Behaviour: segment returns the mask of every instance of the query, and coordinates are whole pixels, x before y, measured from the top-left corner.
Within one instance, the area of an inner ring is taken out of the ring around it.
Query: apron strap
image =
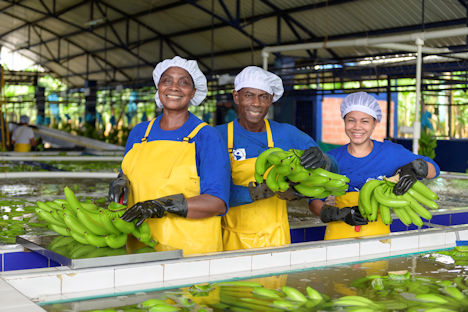
[[[203,122],[193,129],[193,130],[189,135],[183,138],[184,143],[185,142],[188,142],[195,137],[198,133],[203,127],[209,125],[205,122]]]
[[[227,128],[228,126],[228,148],[229,154],[232,154],[233,148],[233,122],[229,122]]]
[[[274,141],[273,141],[271,129],[269,123],[267,119],[264,119],[266,128],[268,143],[268,148],[273,148],[274,146]]]
[[[229,122],[227,127],[228,133],[228,148],[229,154],[232,154],[233,146],[233,122]],[[266,119],[264,119],[267,134],[268,148],[270,148],[274,147],[274,142],[272,136],[271,127],[270,129],[269,121]]]
[[[144,136],[141,140],[141,144],[142,143],[147,141],[147,138],[154,122],[156,118],[153,118],[150,122],[147,128]]]

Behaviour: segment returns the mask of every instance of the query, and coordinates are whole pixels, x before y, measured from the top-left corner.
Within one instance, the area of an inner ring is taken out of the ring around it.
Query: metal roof
[[[197,60],[202,71],[208,74],[235,73],[246,65],[262,65],[261,49],[267,46],[327,41],[331,40],[369,37],[463,27],[467,24],[467,0],[242,0],[62,0],[2,0],[0,4],[0,44],[16,51],[33,60],[55,76],[62,79],[71,87],[83,87],[85,80],[95,80],[101,85],[151,83],[152,70],[160,60],[178,55]],[[355,46],[323,49],[295,51],[281,54],[296,57],[298,61],[311,63],[338,62],[364,56],[380,55],[396,51],[381,48]],[[466,35],[425,41],[425,46],[450,48],[459,51],[466,51]],[[272,65],[275,58],[269,57],[269,61]]]

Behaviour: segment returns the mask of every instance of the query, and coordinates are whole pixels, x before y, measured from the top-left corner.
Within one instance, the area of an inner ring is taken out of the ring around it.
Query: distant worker
[[[14,152],[29,152],[32,146],[35,146],[37,143],[35,139],[34,133],[32,129],[29,125],[29,117],[23,114],[20,118],[19,126],[14,129],[12,136],[11,142],[14,147]]]

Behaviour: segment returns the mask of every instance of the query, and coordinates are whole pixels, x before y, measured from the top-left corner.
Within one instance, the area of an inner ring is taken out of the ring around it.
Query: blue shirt
[[[257,157],[268,148],[267,132],[249,132],[240,125],[237,119],[233,121],[233,131],[234,135],[233,144],[233,157],[237,160],[243,160]],[[316,142],[308,135],[292,125],[269,120],[269,124],[271,129],[274,146],[286,150],[293,148],[303,150],[314,146],[318,146]],[[248,204],[253,202],[246,186],[234,185],[231,178],[231,184],[230,207]],[[221,134],[224,141],[224,147],[227,148],[227,123],[216,127]],[[331,156],[332,162],[334,161]]]
[[[212,126],[204,126],[190,142],[195,142],[197,172],[200,178],[200,194],[209,194],[217,197],[223,200],[226,204],[226,213],[228,208],[230,187],[230,164],[228,152],[220,135]],[[163,115],[163,113],[157,117],[148,136],[147,141],[165,140],[174,141],[182,141],[184,137],[188,136],[196,126],[203,122],[191,113],[189,113],[189,119],[180,128],[168,131],[160,128],[160,121]],[[126,142],[125,154],[132,148],[135,143],[140,143],[145,133],[150,121],[146,121],[138,124],[132,129]]]
[[[328,153],[334,156],[338,164],[339,173],[346,176],[350,179],[349,187],[348,191],[359,191],[368,179],[374,179],[393,176],[394,172],[403,165],[407,164],[416,159],[420,158],[433,164],[436,170],[436,177],[440,172],[440,167],[431,159],[424,156],[414,154],[399,144],[388,141],[381,142],[373,140],[373,148],[370,154],[361,158],[354,157],[347,150],[348,144],[331,150]]]

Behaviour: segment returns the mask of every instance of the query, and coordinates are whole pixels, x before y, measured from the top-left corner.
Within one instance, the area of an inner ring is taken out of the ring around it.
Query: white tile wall
[[[456,233],[451,231],[452,232],[446,232],[445,235],[445,244],[449,246],[449,247],[457,245],[456,244]]]
[[[34,276],[28,275],[8,278],[7,282],[29,298],[34,298],[45,295],[60,294],[61,292],[61,281],[59,277],[55,275],[42,275]]]
[[[236,272],[249,271],[249,273],[252,269],[252,256],[238,256],[230,258],[218,258],[210,260],[210,275],[214,275],[230,273]]]
[[[417,250],[419,246],[419,237],[415,235],[416,236],[396,236],[391,238],[391,252],[395,251],[410,250],[410,249]]]
[[[326,260],[327,253],[326,252],[326,248],[324,247],[317,247],[313,248],[300,250],[295,250],[291,251],[291,265],[297,265],[307,263],[318,262],[322,262]]]
[[[462,240],[468,240],[468,230],[460,230],[458,231],[459,235],[459,239]]]
[[[440,246],[445,245],[445,233],[439,232],[435,233],[427,234],[420,234],[419,237],[419,248],[425,248],[435,246]]]
[[[208,276],[209,274],[210,263],[209,260],[198,260],[200,261],[182,262],[164,264],[164,281],[173,280],[203,276]]]
[[[345,258],[349,258],[358,257],[359,255],[359,242],[355,242],[357,243],[348,243],[336,245],[331,245],[326,247],[327,249],[327,261],[333,260],[337,260]]]
[[[100,268],[102,269],[84,270],[77,270],[76,273],[60,274],[62,281],[62,294],[86,291],[104,288],[110,288],[114,287],[114,269],[110,268]]]
[[[285,266],[289,266],[291,263],[291,254],[290,250],[285,252],[274,252],[265,254],[253,255],[252,258],[252,270],[257,270],[266,269],[274,267]]]
[[[157,282],[162,282],[164,279],[164,268],[162,264],[154,264],[150,265],[147,264],[135,267],[115,268],[115,287],[127,286],[129,285],[150,283]]]
[[[374,254],[381,254],[390,253],[391,244],[391,240],[390,239],[386,239],[384,240],[372,240],[360,241],[360,256],[364,256]]]

